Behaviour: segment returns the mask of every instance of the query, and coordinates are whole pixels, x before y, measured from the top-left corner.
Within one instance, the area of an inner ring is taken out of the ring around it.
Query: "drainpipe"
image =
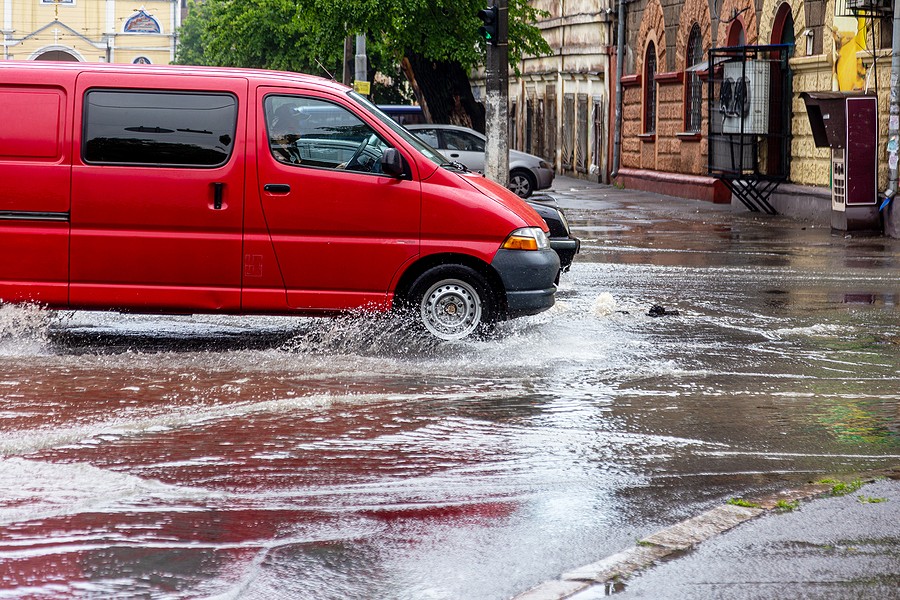
[[[894,238],[900,238],[900,209],[896,208],[892,201],[897,193],[898,181],[898,153],[900,153],[900,1],[895,0],[894,5],[890,86],[889,126],[887,147],[888,151],[889,178],[888,187],[884,192],[885,200],[881,206],[884,214],[884,234]]]
[[[611,178],[615,178],[618,174],[620,163],[620,155],[621,151],[623,98],[622,75],[624,61],[625,43],[625,32],[626,0],[618,0],[617,48],[616,65],[616,99],[613,156]]]

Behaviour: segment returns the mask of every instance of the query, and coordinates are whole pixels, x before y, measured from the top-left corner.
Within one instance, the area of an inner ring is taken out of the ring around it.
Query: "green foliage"
[[[306,10],[308,1],[274,0],[208,0],[200,5],[192,1],[181,29],[181,39],[175,63],[262,68],[308,72],[324,75],[320,63],[331,71],[338,68],[342,62],[343,36],[337,38],[338,43],[332,43],[327,30],[310,18],[312,14]]]
[[[203,3],[191,2],[180,32],[180,44],[175,63],[252,67],[308,72],[322,74],[320,63],[338,78],[341,71],[344,37],[361,33],[367,34],[367,52],[372,66],[395,64],[409,51],[413,50],[431,60],[455,62],[468,69],[484,63],[484,41],[478,35],[478,10],[487,5],[485,0],[321,0],[207,0]],[[509,46],[510,64],[515,67],[524,55],[541,55],[550,53],[550,48],[533,23],[547,14],[530,6],[526,0],[509,0]]]
[[[780,512],[790,512],[799,508],[800,504],[799,500],[790,501],[782,499],[776,502],[775,509]]]
[[[830,492],[832,496],[843,496],[858,491],[863,485],[863,481],[857,479],[849,483],[843,482],[838,482],[834,484]]]
[[[732,498],[727,501],[727,504],[749,508],[760,508],[760,505],[740,498]]]
[[[857,500],[861,503],[880,503],[887,502],[889,499],[882,497],[875,497],[860,495]]]

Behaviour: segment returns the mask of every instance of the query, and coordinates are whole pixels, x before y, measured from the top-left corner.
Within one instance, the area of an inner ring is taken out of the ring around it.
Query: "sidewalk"
[[[597,562],[563,573],[558,580],[546,582],[519,596],[514,600],[591,600],[606,597],[698,600],[731,598],[744,599],[845,598],[874,599],[900,598],[900,468],[884,477],[871,478],[869,484],[859,481],[818,484],[760,499],[738,499],[637,541],[636,545]]]
[[[588,600],[608,597],[661,599],[772,599],[821,598],[900,599],[900,465],[890,472],[861,475],[859,480],[818,482],[761,498],[739,498],[640,539],[632,546],[589,565],[575,568],[516,597],[515,600]],[[609,186],[560,176],[546,193],[569,207],[606,200],[609,205],[653,201],[665,204],[671,199],[671,213],[716,213],[728,221],[727,213],[750,215],[741,205],[719,205]],[[778,229],[805,227],[805,223],[781,216],[760,216],[771,221],[773,236]],[[621,219],[622,210],[610,212],[610,220]]]

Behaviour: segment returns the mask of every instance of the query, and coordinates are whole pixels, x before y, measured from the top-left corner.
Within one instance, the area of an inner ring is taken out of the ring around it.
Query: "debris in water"
[[[665,316],[678,316],[680,311],[674,310],[668,310],[662,306],[658,305],[653,305],[648,312],[648,316],[654,317]]]

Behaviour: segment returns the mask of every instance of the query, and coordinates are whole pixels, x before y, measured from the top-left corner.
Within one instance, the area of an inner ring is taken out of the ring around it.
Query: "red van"
[[[548,244],[546,224],[531,207],[503,187],[479,175],[461,171],[346,86],[312,76],[259,70],[0,61],[0,274],[0,302],[33,302],[53,308],[118,310],[135,312],[329,315],[352,310],[382,311],[410,307],[425,329],[441,339],[460,339],[503,319],[537,313],[553,305],[560,260]]]

